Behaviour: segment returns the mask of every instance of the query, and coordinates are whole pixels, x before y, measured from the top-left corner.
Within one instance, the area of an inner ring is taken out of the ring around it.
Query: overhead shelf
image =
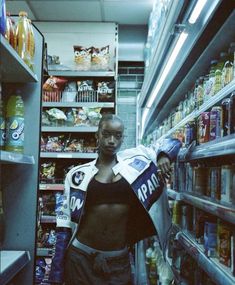
[[[97,132],[98,128],[99,127],[93,126],[82,126],[66,127],[68,126],[60,127],[47,127],[43,126],[41,129],[42,132],[71,132],[88,133],[93,133]]]
[[[37,82],[38,80],[37,76],[33,73],[33,72],[25,63],[20,57],[17,53],[4,37],[0,34],[0,57],[1,61],[0,68],[0,82],[4,82],[8,83],[12,82],[16,83],[20,83]]]
[[[113,71],[92,71],[88,71],[70,70],[59,70],[60,66],[55,65],[53,66],[49,66],[48,69],[48,74],[51,76],[55,76],[74,77],[113,77],[115,76],[115,72]]]
[[[112,102],[43,102],[42,106],[44,107],[57,108],[61,107],[68,108],[84,107],[93,108],[114,108],[115,104]]]
[[[218,202],[211,201],[209,197],[199,197],[192,194],[185,193],[181,193],[182,200],[192,205],[193,206],[212,214],[233,224],[235,224],[235,206],[231,204],[225,204]]]
[[[0,163],[5,163],[12,164],[10,163],[17,164],[35,164],[35,160],[33,156],[23,154],[14,152],[10,152],[1,150],[0,153]]]
[[[190,148],[189,149],[185,148],[181,150],[178,157],[179,161],[183,162],[186,161],[191,161],[195,160],[221,156],[230,155],[235,155],[235,134],[233,134],[205,143],[201,144],[201,145]]]
[[[69,158],[88,159],[93,159],[97,158],[97,153],[89,153],[71,152],[41,152],[40,155],[41,158]]]
[[[3,285],[8,284],[13,277],[21,270],[25,267],[30,260],[30,257],[29,252],[25,251],[8,251],[2,250],[4,251],[0,251],[0,284]]]
[[[217,262],[215,258],[211,258],[206,256],[204,252],[203,247],[198,244],[188,233],[182,232],[177,233],[177,238],[179,242],[190,255],[195,259],[197,263],[210,277],[212,281],[219,285],[234,285],[235,283],[235,278],[231,273],[229,269],[218,262]]]

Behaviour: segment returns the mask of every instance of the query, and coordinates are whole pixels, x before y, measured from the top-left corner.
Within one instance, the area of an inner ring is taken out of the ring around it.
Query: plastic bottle
[[[14,22],[10,16],[9,12],[8,14],[7,12],[6,22],[6,26],[5,37],[13,48],[15,48],[15,33]]]
[[[0,95],[0,150],[4,150],[5,146],[6,133],[5,132],[6,126],[5,122],[5,118],[4,105],[3,101]],[[0,93],[1,95],[1,91],[0,89]],[[1,89],[1,84],[0,87]]]
[[[223,70],[225,63],[226,62],[228,58],[228,54],[225,52],[221,52],[220,54],[220,58],[217,64],[215,72],[215,79],[214,92],[215,94],[221,90],[223,86]]]
[[[30,57],[28,48],[29,28],[28,22],[27,13],[23,11],[22,10],[19,14],[19,19],[16,27],[15,42],[16,49],[19,55],[24,61],[29,67],[30,65]]]
[[[6,144],[5,149],[8,151],[23,153],[24,149],[24,103],[21,96],[20,95],[19,91],[17,91],[17,95],[11,95],[7,103],[6,118],[7,123],[6,132]]]
[[[28,19],[28,44],[27,48],[29,53],[29,57],[30,63],[29,67],[33,70],[34,61],[35,51],[35,37],[32,24],[30,19]]]
[[[5,0],[0,0],[0,32],[3,36],[5,35],[6,27],[6,11]]]

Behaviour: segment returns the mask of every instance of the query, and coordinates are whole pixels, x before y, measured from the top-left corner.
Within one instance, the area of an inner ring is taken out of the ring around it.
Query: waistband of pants
[[[88,246],[82,243],[76,238],[72,241],[72,245],[77,248],[80,249],[90,255],[90,254],[101,253],[105,257],[117,257],[122,256],[128,253],[128,251],[127,247],[124,248],[120,250],[108,251],[99,250]]]

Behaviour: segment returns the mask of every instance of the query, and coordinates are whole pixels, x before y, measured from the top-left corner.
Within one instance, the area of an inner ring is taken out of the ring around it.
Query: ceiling
[[[34,0],[18,1],[6,0],[6,6],[7,12],[9,12],[13,15],[17,15],[22,10],[27,12],[30,19],[34,21],[63,21],[70,22],[68,21],[103,22],[115,22],[121,25],[146,25],[153,5],[154,0],[74,0],[70,1],[56,0]]]

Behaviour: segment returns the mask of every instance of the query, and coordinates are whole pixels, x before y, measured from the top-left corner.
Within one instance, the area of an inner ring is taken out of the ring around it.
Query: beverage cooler
[[[175,137],[182,141],[182,146],[176,162],[172,164],[172,177],[167,183],[167,189],[173,221],[166,258],[164,259],[158,244],[157,237],[152,237],[139,243],[136,247],[136,263],[138,267],[136,279],[136,284],[171,284],[173,279],[175,284],[235,284],[234,260],[235,188],[235,105],[234,96],[235,88],[234,69],[235,35],[234,27],[235,21],[235,3],[231,1],[182,1],[156,1],[149,19],[149,28],[147,41],[145,47],[145,75],[142,89],[138,98],[137,114],[138,136],[138,142],[148,145],[159,143],[166,137]]]

